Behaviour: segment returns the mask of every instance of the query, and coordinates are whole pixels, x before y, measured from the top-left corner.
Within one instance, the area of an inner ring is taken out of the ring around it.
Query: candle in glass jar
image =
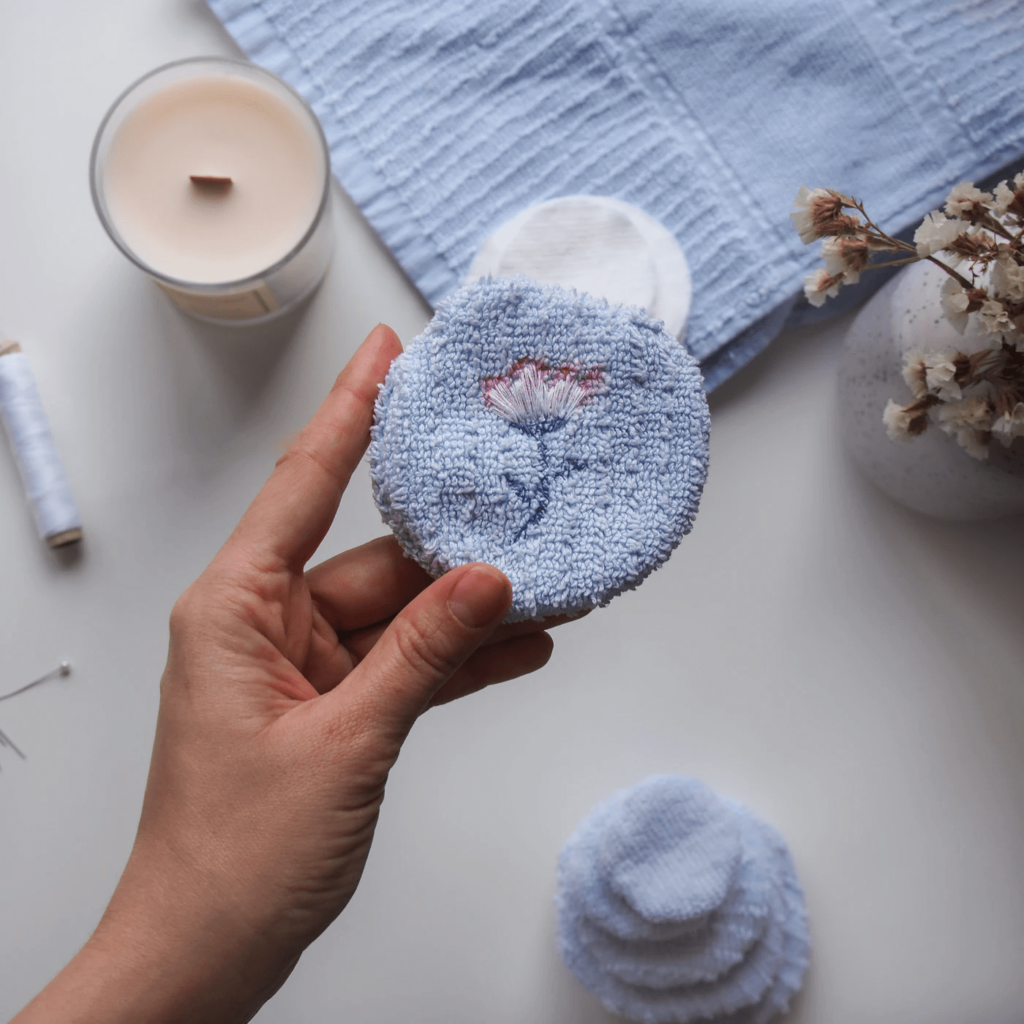
[[[231,61],[199,60],[170,65],[141,80],[116,103],[98,134],[93,161],[93,193],[100,216],[115,242],[186,310],[209,319],[236,320],[263,319],[295,304],[320,281],[330,255],[329,168],[326,145],[316,119],[302,100],[277,78],[251,65]]]

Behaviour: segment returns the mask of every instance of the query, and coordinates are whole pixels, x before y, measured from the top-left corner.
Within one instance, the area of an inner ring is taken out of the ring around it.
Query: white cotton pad
[[[525,209],[483,242],[466,278],[467,283],[486,276],[506,278],[522,275],[536,281],[585,292],[614,304],[640,306],[654,318],[664,321],[666,332],[682,340],[692,298],[692,283],[686,258],[672,234],[659,222],[634,205],[604,196],[568,196],[547,201]]]

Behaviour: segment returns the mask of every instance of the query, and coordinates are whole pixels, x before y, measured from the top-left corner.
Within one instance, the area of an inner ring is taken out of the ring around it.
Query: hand
[[[391,329],[380,325],[365,341],[211,564],[175,605],[152,762],[137,839],[121,881],[98,929],[77,957],[15,1021],[28,1022],[227,1022],[248,1020],[285,979],[303,951],[344,908],[357,886],[371,843],[387,776],[414,721],[426,708],[541,667],[551,654],[551,641],[538,622],[499,627],[512,599],[510,582],[495,568],[480,564],[456,568],[435,582],[402,555],[393,537],[379,539],[303,571],[333,520],[340,498],[366,447],[377,389],[401,346]]]

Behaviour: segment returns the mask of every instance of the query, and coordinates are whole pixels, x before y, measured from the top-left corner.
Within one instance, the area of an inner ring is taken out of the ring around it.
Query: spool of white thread
[[[81,518],[72,496],[65,473],[57,455],[48,421],[28,362],[18,342],[0,342],[0,418],[3,422],[40,536],[53,548],[77,542],[82,538]]]

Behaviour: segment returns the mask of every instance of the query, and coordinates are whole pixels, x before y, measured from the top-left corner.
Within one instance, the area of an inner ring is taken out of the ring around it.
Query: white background
[[[425,716],[393,773],[369,868],[350,909],[316,944],[258,1020],[264,1024],[341,1021],[369,1024],[601,1024],[611,1019],[564,969],[554,949],[552,895],[554,861],[561,844],[594,802],[652,772],[685,772],[746,803],[788,836],[807,894],[814,940],[813,964],[791,1019],[800,1024],[1019,1024],[1024,1018],[1024,642],[1022,631],[1023,522],[955,526],[931,521],[890,504],[844,461],[834,427],[834,369],[843,323],[789,334],[713,398],[712,470],[695,530],[668,564],[637,591],[557,634],[556,653],[545,671]],[[0,691],[14,688],[70,658],[75,673],[0,706],[0,725],[29,755],[26,763],[0,750],[0,1019],[15,1013],[77,949],[97,921],[129,851],[147,769],[170,605],[213,553],[360,339],[380,319],[411,339],[430,313],[339,189],[335,206],[338,250],[328,279],[304,317],[247,338],[181,318],[105,238],[90,205],[86,166],[93,132],[111,100],[134,78],[167,59],[237,51],[200,0],[0,0],[0,331],[24,342],[84,517],[87,541],[76,553],[52,554],[35,538],[9,456],[0,448]],[[321,550],[325,555],[383,532],[361,472]]]

